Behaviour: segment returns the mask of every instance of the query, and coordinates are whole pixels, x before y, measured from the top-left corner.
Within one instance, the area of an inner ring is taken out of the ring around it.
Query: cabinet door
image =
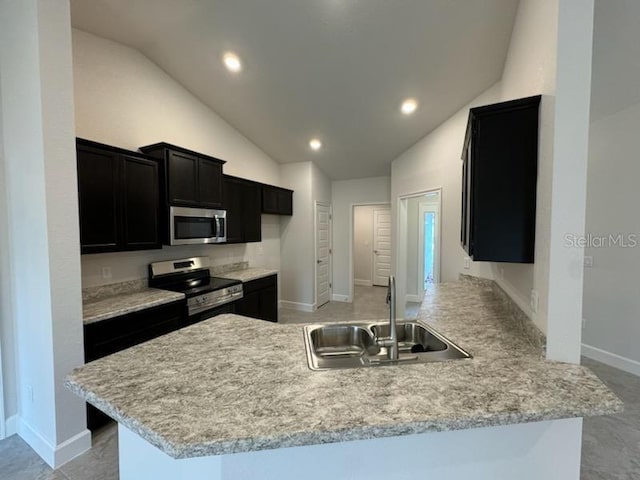
[[[119,213],[119,161],[117,153],[102,150],[90,147],[79,145],[77,149],[77,159],[81,253],[92,253],[116,251],[119,247],[120,240],[118,235]]]
[[[236,312],[237,314],[253,318],[260,319],[261,317],[261,291],[260,290],[252,292],[245,293],[242,299],[236,302]]]
[[[277,295],[277,286],[271,286],[260,291],[260,307],[259,318],[273,322],[277,322],[278,318]]]
[[[243,191],[241,182],[237,179],[229,177],[224,177],[223,186],[224,200],[223,205],[226,210],[227,243],[240,243],[244,241],[243,228]]]
[[[262,188],[262,212],[270,214],[278,214],[278,190],[274,187],[264,185]]]
[[[292,192],[284,189],[280,189],[277,194],[278,196],[278,213],[281,215],[293,215],[293,205]]]
[[[253,182],[244,182],[243,191],[243,215],[244,237],[244,242],[259,242],[262,240],[261,233],[262,220],[261,197],[260,199],[261,192],[260,185]]]
[[[168,151],[168,185],[169,195],[168,200],[170,204],[193,206],[198,206],[198,157],[179,152]]]
[[[198,170],[199,202],[202,207],[220,207],[223,201],[222,186],[222,164],[208,159],[200,158],[198,162],[199,164]]]
[[[161,248],[158,220],[159,210],[159,193],[158,164],[154,161],[125,155],[121,155],[122,161],[122,200],[123,204],[122,235],[123,248],[129,250]]]

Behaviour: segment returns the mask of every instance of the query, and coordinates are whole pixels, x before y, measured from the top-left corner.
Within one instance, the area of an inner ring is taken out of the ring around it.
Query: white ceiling
[[[90,0],[71,0],[73,27],[126,44],[141,51],[278,162],[315,161],[333,180],[388,175],[391,161],[501,77],[518,0]],[[226,71],[219,60],[224,50],[233,50],[243,59],[244,71],[235,76]],[[398,111],[402,99],[414,96],[421,103],[417,112],[408,118]],[[307,142],[315,135],[325,144],[320,152],[311,152]]]
[[[640,19],[640,3],[636,0],[596,0],[595,5],[591,108],[591,119],[595,120],[618,112],[640,101],[640,33],[638,26]]]

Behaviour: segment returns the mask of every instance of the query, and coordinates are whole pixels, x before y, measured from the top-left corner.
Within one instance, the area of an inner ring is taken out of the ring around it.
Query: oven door
[[[235,313],[235,303],[228,303],[223,305],[201,312],[195,314],[187,317],[184,326],[191,325],[214,317],[218,315],[229,313]]]
[[[179,207],[170,207],[169,217],[170,241],[169,245],[207,244],[205,243],[222,243],[226,241],[226,211],[210,209],[202,209]]]

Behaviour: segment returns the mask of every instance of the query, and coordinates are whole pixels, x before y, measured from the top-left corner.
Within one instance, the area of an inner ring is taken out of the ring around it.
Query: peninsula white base
[[[122,425],[118,425],[119,441],[120,480],[238,480],[252,478],[287,480],[327,480],[365,479],[372,480],[413,480],[427,478],[446,480],[469,478],[476,480],[579,480],[582,427],[582,418],[547,421],[534,423],[354,441],[177,460],[170,457]]]

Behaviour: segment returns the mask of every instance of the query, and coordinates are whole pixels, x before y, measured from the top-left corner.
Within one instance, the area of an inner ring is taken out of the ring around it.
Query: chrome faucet
[[[398,351],[398,343],[396,327],[396,298],[395,279],[394,275],[389,277],[386,303],[390,305],[390,312],[389,321],[390,335],[386,337],[376,338],[375,340],[377,345],[383,347],[387,347],[388,357],[389,360],[398,360],[399,356]]]

